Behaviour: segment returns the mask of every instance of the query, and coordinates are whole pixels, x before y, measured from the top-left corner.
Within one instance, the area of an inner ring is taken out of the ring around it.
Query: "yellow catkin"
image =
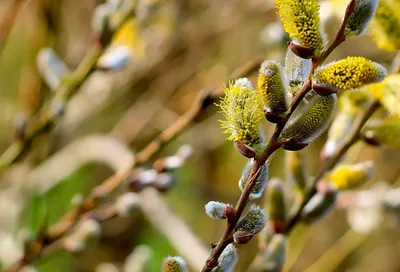
[[[344,190],[353,189],[365,183],[372,175],[374,171],[374,165],[372,161],[368,161],[364,162],[351,165],[342,165],[336,168],[329,174],[324,178],[330,182],[339,190]]]
[[[274,113],[279,114],[285,113],[288,109],[287,94],[286,88],[284,84],[282,76],[282,72],[279,64],[274,61],[264,61],[261,66],[258,78],[258,90],[263,100],[265,107],[270,111]]]
[[[303,0],[299,1],[293,0],[276,0],[276,6],[285,30],[294,41],[307,48],[319,51],[323,48],[323,40],[320,28],[320,20],[319,11],[320,7],[317,0]]]
[[[314,81],[318,84],[336,90],[336,91],[354,89],[370,84],[382,81],[386,75],[386,70],[379,64],[366,59],[362,57],[348,57],[345,59],[331,63],[319,69],[314,76]]]
[[[184,260],[180,257],[166,257],[168,258],[164,259],[162,266],[162,272],[187,272],[186,264],[185,264]]]
[[[261,122],[264,118],[262,97],[249,86],[235,84],[229,84],[224,90],[225,95],[219,105],[225,117],[225,120],[220,120],[222,129],[224,134],[229,134],[228,140],[240,142],[247,145],[252,146],[259,144],[262,140],[259,127]]]
[[[378,8],[375,14],[374,20],[371,23],[370,29],[375,42],[379,48],[389,51],[394,51],[400,49],[400,13],[399,15],[400,7],[400,0],[380,0]]]

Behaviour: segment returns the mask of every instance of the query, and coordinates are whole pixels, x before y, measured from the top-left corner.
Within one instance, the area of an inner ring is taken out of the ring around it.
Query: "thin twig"
[[[333,51],[335,49],[343,42],[346,40],[345,31],[346,25],[351,15],[355,8],[356,2],[355,0],[351,0],[347,6],[343,20],[339,29],[335,37],[335,38],[331,44],[328,48],[328,49],[323,52],[320,58],[318,58],[318,63],[322,64],[326,59]]]
[[[21,6],[25,0],[12,0],[9,4],[5,11],[1,14],[0,18],[3,18],[0,22],[0,54],[5,44],[10,31],[13,25],[21,7]]]
[[[364,235],[357,233],[351,229],[350,229],[340,238],[333,244],[329,248],[326,252],[305,270],[305,272],[333,271],[335,271],[335,269],[348,255],[359,247],[369,236],[364,234]]]

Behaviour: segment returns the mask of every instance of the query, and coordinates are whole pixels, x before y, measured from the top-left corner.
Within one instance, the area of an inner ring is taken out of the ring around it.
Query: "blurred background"
[[[70,144],[86,135],[99,134],[109,135],[128,145],[135,152],[139,151],[185,112],[196,99],[200,91],[207,87],[221,88],[230,74],[250,61],[262,58],[283,62],[287,40],[271,0],[219,0],[146,0],[143,5],[152,7],[141,11],[114,35],[110,47],[124,46],[129,48],[129,61],[123,69],[99,69],[90,76],[68,102],[65,115],[58,121],[55,130],[35,139],[30,152],[3,172],[0,184],[0,259],[4,267],[20,256],[21,250],[13,241],[26,232],[35,233],[44,224],[52,225],[71,208],[71,201],[86,193],[113,174],[113,168],[96,160],[83,163],[45,193],[37,194],[26,181],[29,172]],[[45,47],[53,48],[71,71],[76,68],[93,42],[92,19],[95,8],[105,1],[95,0],[27,0],[22,2],[14,23],[0,53],[0,150],[4,152],[16,136],[16,131],[40,111],[46,110],[54,93],[43,80],[37,65],[38,51]],[[172,155],[185,143],[193,147],[193,154],[188,162],[173,173],[177,183],[162,195],[170,210],[182,219],[205,246],[218,240],[226,223],[207,218],[203,207],[211,199],[235,204],[240,194],[237,184],[245,160],[222,135],[218,121],[221,117],[216,106],[210,106],[181,134],[163,148],[146,164],[149,168],[155,159]],[[332,213],[310,226],[300,225],[290,235],[284,271],[305,271],[319,259],[318,269],[308,271],[400,271],[400,234],[397,220],[376,218],[377,223],[367,232],[360,233],[348,223],[346,209],[337,206]],[[162,261],[168,255],[181,255],[165,236],[139,212],[124,218],[115,218],[102,224],[102,236],[77,255],[61,250],[42,258],[33,265],[39,271],[95,271],[101,263],[109,262],[120,266],[137,245],[147,245],[151,252],[151,258],[145,271],[158,271]],[[369,159],[376,162],[376,172],[363,189],[371,188],[380,182],[395,183],[400,177],[400,151],[387,147],[372,147],[360,142],[353,146],[345,160],[352,163]],[[351,38],[333,52],[328,61],[343,58],[349,55],[364,56],[389,68],[395,54],[377,49],[368,34],[359,37]],[[321,17],[328,37],[334,37],[347,1],[321,1]],[[319,153],[326,137],[324,136],[304,150],[307,168],[311,175],[316,174],[320,166]],[[250,243],[238,247],[239,263],[235,271],[245,271],[257,252],[257,238]],[[271,177],[285,178],[284,150],[278,150],[269,165]],[[0,14],[4,17],[12,0],[0,0]],[[64,166],[77,159],[71,156],[52,171],[62,171]],[[272,126],[266,125],[267,136],[271,134]],[[250,77],[254,84],[255,74]]]

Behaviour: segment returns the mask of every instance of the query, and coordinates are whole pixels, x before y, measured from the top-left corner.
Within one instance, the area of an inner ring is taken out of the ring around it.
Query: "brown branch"
[[[24,0],[12,0],[5,10],[0,16],[2,19],[0,22],[0,54],[5,44],[10,31],[14,23],[22,4],[26,1]]]
[[[60,116],[64,114],[66,105],[69,100],[86,80],[95,70],[95,66],[98,60],[103,53],[107,44],[102,44],[98,41],[93,43],[92,47],[88,51],[84,58],[72,74],[65,79],[55,92],[56,94],[53,98],[50,104],[53,108],[49,109],[49,112],[42,112],[33,120],[34,125],[28,129],[24,139],[16,139],[4,152],[0,157],[0,172],[11,165],[23,156],[26,152],[30,150],[33,141],[40,136],[49,132],[53,129]],[[134,5],[129,9],[128,9],[116,26],[114,32],[118,30],[127,20],[133,16],[135,7]]]
[[[376,100],[370,104],[366,110],[358,117],[354,123],[352,129],[348,133],[345,139],[341,143],[336,150],[336,151],[329,160],[325,163],[323,167],[313,180],[311,185],[311,189],[305,196],[300,206],[293,216],[290,219],[286,228],[286,231],[288,234],[301,219],[301,213],[304,207],[308,202],[316,193],[316,185],[319,180],[339,162],[342,157],[350,148],[354,143],[356,143],[360,136],[360,132],[363,127],[376,110],[380,107],[380,103]]]
[[[327,50],[326,50],[322,53],[321,57],[319,57],[317,62],[318,64],[322,64],[326,59],[333,51],[335,49],[343,42],[346,40],[345,31],[346,25],[351,15],[355,8],[356,2],[355,0],[351,0],[347,6],[343,20],[339,29],[335,37],[335,38]]]
[[[255,163],[244,188],[235,207],[236,214],[234,219],[227,221],[225,229],[219,241],[213,249],[202,270],[202,272],[209,272],[218,265],[218,259],[227,245],[233,242],[233,235],[235,227],[248,202],[250,194],[255,184],[256,179],[262,166],[275,151],[281,147],[281,143],[279,141],[279,137],[284,127],[295,110],[311,88],[311,79],[309,78],[304,84],[300,92],[294,98],[288,114],[283,119],[283,120],[276,125],[275,130],[267,146],[261,156],[255,158]],[[311,77],[313,71],[310,74]]]

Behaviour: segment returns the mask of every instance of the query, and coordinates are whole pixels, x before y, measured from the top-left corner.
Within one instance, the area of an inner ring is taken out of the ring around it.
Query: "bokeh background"
[[[96,71],[73,97],[68,105],[66,114],[59,122],[55,131],[36,140],[30,153],[3,174],[0,189],[15,200],[0,199],[0,228],[10,231],[15,237],[22,228],[36,231],[46,218],[50,225],[71,208],[71,200],[78,194],[84,194],[112,174],[112,169],[104,164],[92,163],[83,165],[44,195],[38,196],[28,193],[23,180],[26,173],[75,140],[90,134],[109,134],[127,144],[135,151],[140,150],[188,109],[195,100],[199,91],[206,87],[222,87],[230,73],[250,61],[261,57],[283,62],[287,40],[271,0],[219,0],[156,0],[148,2],[160,2],[144,24],[134,18],[114,39],[113,44],[122,44],[132,47],[132,56],[126,68],[115,71]],[[0,56],[0,150],[5,150],[14,137],[15,128],[21,120],[27,120],[52,98],[53,93],[42,80],[37,69],[36,56],[42,47],[52,47],[72,70],[78,65],[92,41],[91,20],[95,7],[103,2],[98,0],[25,0]],[[162,195],[170,209],[183,220],[205,245],[218,240],[226,224],[208,218],[204,213],[204,205],[212,199],[235,204],[240,194],[237,184],[245,160],[222,135],[218,121],[221,117],[216,106],[210,106],[180,135],[163,148],[152,160],[173,154],[183,144],[190,144],[195,152],[187,164],[175,172],[177,184]],[[396,220],[382,220],[371,232],[360,234],[350,228],[344,208],[337,207],[333,212],[314,224],[298,226],[290,236],[284,271],[400,271],[400,232]],[[80,254],[73,254],[63,251],[50,254],[34,264],[39,271],[93,271],[102,262],[123,263],[126,256],[138,245],[147,245],[153,252],[147,271],[158,271],[163,258],[169,255],[179,255],[165,236],[139,212],[127,218],[117,218],[103,224],[103,235]],[[368,188],[381,181],[392,183],[399,182],[400,168],[400,151],[386,147],[372,147],[360,142],[351,149],[345,161],[354,162],[370,159],[376,161],[376,171],[371,180],[364,186]],[[351,38],[333,52],[328,61],[352,55],[364,56],[389,68],[395,54],[377,49],[368,33],[360,37]],[[321,14],[327,35],[332,38],[339,25],[347,1],[322,1]],[[304,150],[307,160],[306,164],[311,176],[320,169],[319,152],[324,142],[324,136]],[[250,243],[239,247],[239,263],[235,271],[244,271],[257,252],[257,238]],[[274,155],[270,165],[270,177],[285,177],[284,151],[280,150]],[[6,236],[2,236],[0,255],[7,255]],[[0,15],[11,1],[0,0]],[[306,270],[322,256],[317,270]],[[267,135],[273,127],[267,125]]]

